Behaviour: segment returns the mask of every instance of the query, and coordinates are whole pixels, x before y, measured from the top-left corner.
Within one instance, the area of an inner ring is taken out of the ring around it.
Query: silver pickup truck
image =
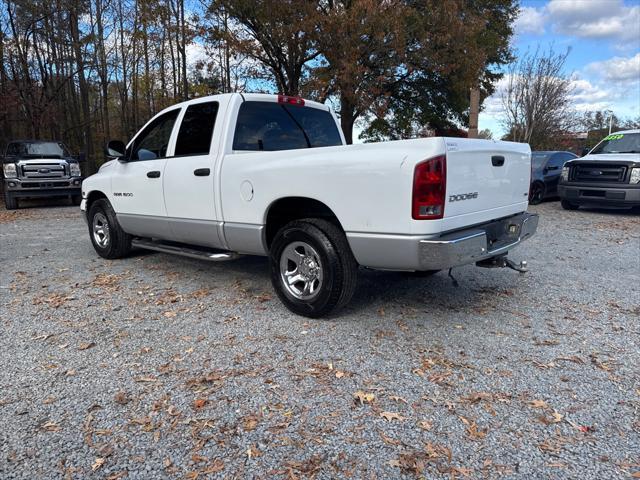
[[[82,175],[79,162],[81,158],[72,156],[62,142],[48,141],[29,141],[15,141],[8,144],[6,154],[2,159],[5,205],[8,210],[16,209],[20,198],[45,197],[70,197],[74,204],[79,205],[81,201],[81,193]]]

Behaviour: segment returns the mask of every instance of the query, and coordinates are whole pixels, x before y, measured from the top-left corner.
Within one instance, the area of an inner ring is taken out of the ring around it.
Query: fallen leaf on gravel
[[[105,461],[105,459],[103,458],[96,458],[91,468],[92,468],[92,471],[96,471],[104,465]]]
[[[262,452],[258,450],[255,446],[250,446],[247,450],[246,452],[248,459],[260,457],[262,454]]]
[[[399,396],[397,396],[393,395],[395,396],[390,396],[389,398],[394,401],[399,403],[401,402],[407,404],[408,402],[403,398]]]
[[[398,440],[393,439],[384,434],[384,432],[380,431],[379,430],[379,434],[382,439],[384,443],[391,445],[396,446],[401,444],[402,443]]]
[[[467,433],[470,438],[474,440],[480,440],[485,438],[487,434],[487,430],[479,430],[476,423],[472,422],[468,427],[467,429]]]
[[[49,421],[49,422],[42,424],[41,428],[46,431],[52,432],[56,432],[60,430],[60,427],[54,422]]]
[[[384,411],[380,413],[381,417],[388,421],[396,420],[400,421],[405,419],[405,417],[401,416],[399,413]]]
[[[418,422],[418,426],[422,429],[427,431],[431,430],[433,426],[432,422],[425,420]]]
[[[545,409],[549,407],[549,405],[543,400],[533,400],[526,403],[533,408],[541,408]]]
[[[554,410],[554,412],[552,413],[550,418],[544,415],[539,417],[539,420],[543,423],[547,425],[548,425],[561,422],[564,417],[563,415]]]
[[[172,465],[173,464],[170,458],[165,458],[163,462],[163,465],[165,469],[168,468],[170,468]]]
[[[212,464],[201,472],[205,475],[208,475],[219,472],[223,470],[224,470],[224,464],[220,459],[216,459]]]
[[[114,397],[114,401],[119,404],[123,405],[127,404],[130,400],[126,392],[122,391],[120,391],[116,393]]]
[[[342,371],[339,371],[339,370],[335,372],[335,377],[339,379],[344,377],[345,375],[346,374]]]
[[[634,478],[640,478],[640,471],[636,472],[635,472],[631,474],[631,477]]]
[[[97,448],[97,452],[100,456],[104,458],[108,457],[113,454],[114,449],[112,445],[107,443],[98,446]]]
[[[367,393],[362,391],[356,391],[353,395],[355,399],[355,400],[359,401],[361,405],[373,402],[375,399],[375,395],[371,393]]]
[[[267,293],[263,293],[263,294],[258,295],[255,297],[258,302],[262,303],[270,301],[272,299],[271,295]]]
[[[250,415],[243,418],[243,427],[244,431],[250,431],[254,430],[257,426],[259,422],[259,418],[254,415]]]
[[[204,407],[206,405],[207,401],[206,399],[198,399],[194,400],[194,405],[193,405],[195,409],[200,409]]]
[[[559,357],[555,358],[555,361],[561,360],[562,361],[567,361],[575,363],[584,364],[585,362],[581,358],[576,356],[571,356],[573,357]]]
[[[172,318],[177,316],[177,313],[173,311],[167,311],[163,313],[163,316],[167,318]]]
[[[70,370],[69,370],[64,374],[67,376],[72,376],[76,375],[76,370],[72,369]]]
[[[83,342],[85,343],[81,343],[78,347],[78,350],[86,350],[90,348],[94,347],[97,345],[93,342]]]

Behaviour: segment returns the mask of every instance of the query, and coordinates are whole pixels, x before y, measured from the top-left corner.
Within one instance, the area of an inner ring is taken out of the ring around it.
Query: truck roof
[[[280,95],[276,94],[254,93],[228,93],[224,94],[219,94],[200,97],[177,103],[169,107],[165,110],[180,106],[218,100],[236,95],[240,95],[246,101],[256,101],[277,102]],[[304,99],[304,106],[330,111],[332,108],[328,105],[310,100]],[[294,98],[302,98],[300,97],[288,96]]]

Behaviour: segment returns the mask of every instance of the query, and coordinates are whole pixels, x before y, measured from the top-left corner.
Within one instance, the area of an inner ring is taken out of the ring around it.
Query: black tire
[[[114,211],[107,199],[98,199],[90,205],[87,217],[88,221],[90,239],[97,253],[103,258],[112,259],[121,258],[127,255],[131,249],[131,236],[122,230],[118,222]],[[98,235],[94,235],[94,227],[96,222],[108,228],[102,230],[106,232],[106,241],[99,243],[98,238],[104,238]]]
[[[71,201],[73,205],[78,206],[80,205],[82,200],[82,196],[80,195],[72,195],[71,197]]]
[[[579,206],[568,201],[564,199],[561,199],[561,205],[563,209],[568,210],[576,210],[580,207]]]
[[[343,231],[333,223],[322,219],[309,218],[290,222],[278,231],[270,248],[270,266],[272,283],[279,297],[286,307],[294,313],[312,318],[317,318],[328,315],[344,306],[351,300],[356,286],[358,266]],[[300,268],[306,268],[309,276],[303,278],[315,278],[311,282],[303,280],[286,286],[284,278],[289,267],[293,269],[289,275],[295,277],[294,272],[300,272]],[[293,291],[303,289],[307,283],[315,285],[317,290],[311,293],[312,297],[308,298],[296,297]],[[305,254],[298,264],[287,260],[287,253],[295,250],[299,256],[301,251]],[[281,272],[281,262],[286,262],[288,266]],[[314,272],[321,272],[321,282]]]
[[[8,193],[5,193],[5,206],[7,210],[14,210],[18,208],[18,199]]]
[[[541,182],[534,182],[530,188],[529,200],[529,204],[533,205],[537,205],[541,203],[544,199],[545,195],[545,185]]]

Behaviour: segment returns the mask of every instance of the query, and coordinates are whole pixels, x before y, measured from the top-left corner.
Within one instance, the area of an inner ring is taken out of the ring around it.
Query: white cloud
[[[521,7],[515,22],[515,30],[516,34],[534,34],[541,35],[545,33],[545,15],[543,9],[539,9],[534,7]]]
[[[585,67],[586,71],[609,82],[613,82],[617,84],[621,84],[636,83],[640,82],[640,52],[634,56],[629,58],[621,57],[614,57],[608,60],[591,63]]]
[[[640,47],[640,5],[625,5],[623,0],[550,0],[547,4],[539,7],[522,7],[515,24],[515,30],[517,34],[527,33],[540,34],[545,34],[545,26],[550,26],[555,33],[562,35],[573,36],[581,38],[610,38],[622,41],[636,43],[635,47]]]

